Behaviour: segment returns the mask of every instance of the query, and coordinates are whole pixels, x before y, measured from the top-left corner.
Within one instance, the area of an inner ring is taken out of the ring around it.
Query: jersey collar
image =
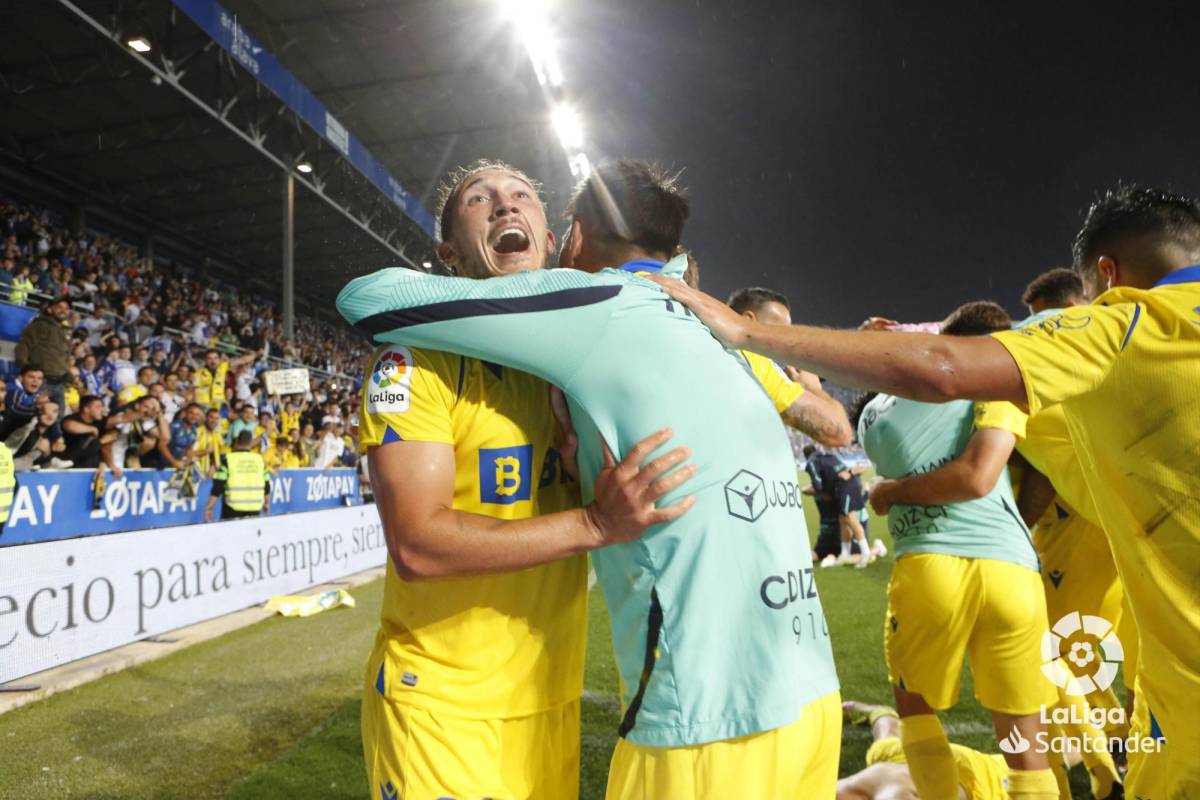
[[[1153,288],[1171,284],[1187,283],[1194,282],[1200,282],[1200,264],[1186,267],[1172,272],[1155,284]]]
[[[637,259],[621,265],[616,269],[633,273],[658,273],[663,267],[665,262],[651,259]]]

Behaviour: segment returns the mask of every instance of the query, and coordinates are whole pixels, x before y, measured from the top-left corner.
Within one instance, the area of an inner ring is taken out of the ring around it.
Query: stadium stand
[[[129,439],[130,406],[146,394],[158,399],[158,413],[146,411],[139,422],[147,431],[159,425],[169,431],[181,409],[198,400],[205,409],[216,409],[222,433],[248,408],[260,448],[269,451],[278,435],[290,437],[297,467],[312,464],[320,444],[316,432],[353,417],[354,374],[366,350],[345,329],[304,317],[297,319],[295,340],[283,345],[281,312],[274,303],[223,282],[202,279],[191,266],[143,257],[136,246],[96,230],[74,235],[52,211],[9,200],[0,201],[0,230],[4,241],[0,277],[0,300],[6,301],[5,314],[25,317],[16,351],[2,366],[11,383],[0,428],[18,456],[18,469],[74,466],[61,455],[87,424]],[[315,378],[309,396],[267,397],[260,376],[264,370],[306,366]],[[54,336],[54,327],[61,324],[68,349],[65,371],[43,362],[44,338]],[[46,313],[33,317],[28,310],[65,300],[70,304],[67,318],[61,321]],[[172,458],[141,449],[148,466],[169,466]],[[106,416],[80,408],[82,399],[99,397]],[[220,384],[212,391],[213,375],[205,370],[205,352],[217,351],[213,371]],[[135,447],[114,469],[142,465]],[[41,372],[15,375],[24,366],[37,366]],[[46,329],[39,339],[31,335],[38,326]],[[41,413],[51,399],[53,414]],[[352,459],[354,448],[351,440],[345,449]]]

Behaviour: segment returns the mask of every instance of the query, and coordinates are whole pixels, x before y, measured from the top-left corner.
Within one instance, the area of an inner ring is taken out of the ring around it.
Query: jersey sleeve
[[[791,381],[772,360],[759,354],[747,351],[741,351],[749,364],[756,379],[764,389],[775,405],[777,412],[782,413],[794,403],[805,391],[801,384]]]
[[[461,383],[461,374],[464,367],[462,357],[446,353],[413,349],[398,345],[388,345],[375,351],[361,390],[359,414],[359,451],[365,453],[367,448],[397,441],[415,441],[454,444],[451,414]]]
[[[1013,433],[1019,440],[1025,438],[1027,418],[1029,417],[1012,403],[1001,401],[994,402],[977,402],[974,407],[974,425],[976,429],[999,429]]]
[[[349,323],[378,343],[388,342],[454,352],[519,369],[564,387],[601,339],[613,309],[607,301],[613,300],[629,282],[641,279],[609,273],[591,274],[569,269],[540,270],[482,280],[429,275],[395,267],[352,280],[338,295],[337,309]]]
[[[1042,409],[1094,390],[1103,382],[1127,343],[1134,334],[1141,309],[1139,305],[1129,303],[1112,306],[1076,306],[1021,329],[992,334],[1008,351],[1020,370],[1025,385],[1029,414],[1035,414]]]

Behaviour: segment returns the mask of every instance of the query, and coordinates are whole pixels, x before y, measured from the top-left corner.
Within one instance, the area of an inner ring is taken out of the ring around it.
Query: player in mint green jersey
[[[742,361],[725,350],[685,309],[635,273],[645,266],[678,276],[687,262],[683,257],[664,265],[680,239],[688,205],[675,188],[643,164],[620,162],[597,169],[581,188],[563,262],[587,270],[606,263],[621,267],[592,274],[565,269],[470,281],[389,269],[352,281],[338,296],[339,312],[375,340],[456,352],[534,374],[564,389],[578,435],[581,482],[588,503],[592,483],[613,452],[618,457],[648,432],[670,424],[677,440],[689,444],[698,473],[687,486],[696,503],[690,513],[631,544],[600,549],[592,556],[612,619],[624,712],[610,776],[609,797],[829,797],[834,793],[840,723],[837,682],[826,624],[816,590],[803,515],[792,452],[775,408]],[[497,246],[520,247],[522,234],[496,209]]]
[[[1053,686],[1041,674],[1040,641],[1048,626],[1037,557],[1028,530],[1017,513],[1006,465],[1017,435],[1023,431],[1024,415],[1009,403],[973,404],[969,400],[930,405],[881,393],[866,404],[859,420],[859,439],[884,480],[871,494],[877,512],[886,511],[898,558],[889,583],[885,646],[889,675],[901,719],[900,740],[915,784],[921,797],[951,797],[957,795],[956,759],[935,713],[957,704],[963,657],[969,655],[978,698],[992,712],[998,739],[1017,731],[1030,742],[1045,732],[1038,712],[1058,699]],[[979,335],[1010,328],[1008,314],[994,303],[976,302],[959,307],[942,325],[943,336]],[[1038,783],[1054,786],[1045,752],[1005,753],[1014,774],[1039,774]]]

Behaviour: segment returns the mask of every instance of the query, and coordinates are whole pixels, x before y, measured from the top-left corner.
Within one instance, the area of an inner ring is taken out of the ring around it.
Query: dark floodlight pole
[[[283,172],[282,210],[283,214],[282,232],[283,236],[282,249],[282,299],[284,334],[286,340],[291,343],[294,337],[294,178],[290,169]]]

